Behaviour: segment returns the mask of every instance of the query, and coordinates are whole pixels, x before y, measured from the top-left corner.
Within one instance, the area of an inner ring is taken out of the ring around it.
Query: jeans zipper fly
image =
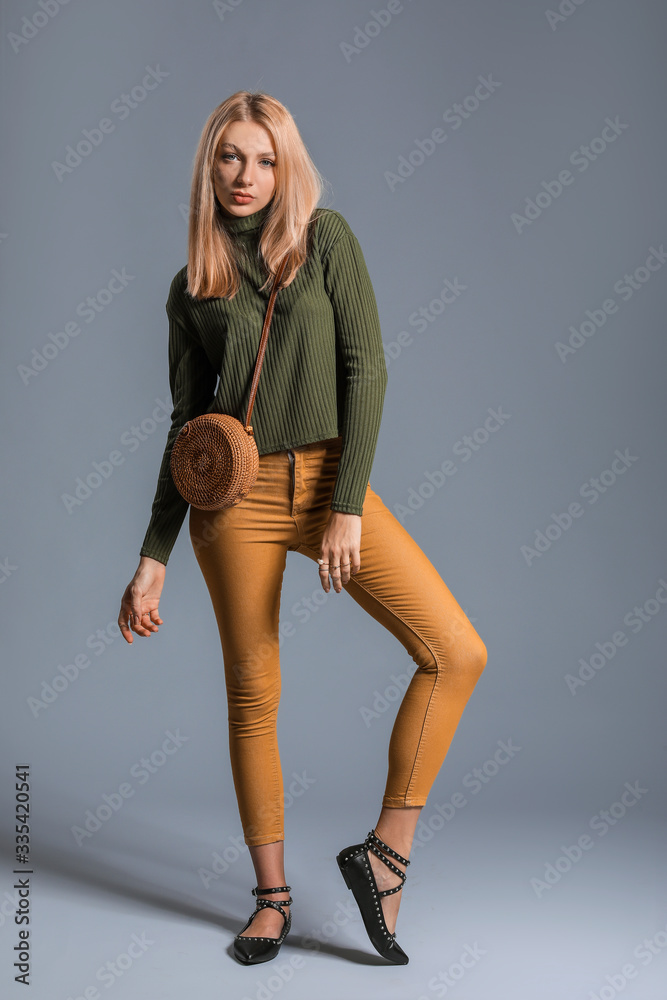
[[[294,465],[295,461],[293,452],[290,448],[288,451],[288,456],[290,467],[291,480],[292,492],[292,499],[294,498],[295,488],[295,476]]]

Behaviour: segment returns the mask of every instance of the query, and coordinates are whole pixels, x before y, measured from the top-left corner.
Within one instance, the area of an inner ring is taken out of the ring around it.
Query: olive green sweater
[[[342,449],[330,509],[361,515],[378,436],[388,375],[375,296],[359,242],[341,213],[331,209],[317,208],[312,251],[290,285],[278,291],[251,420],[259,455],[343,435]],[[174,275],[167,298],[169,381],[173,408],[149,523],[139,554],[167,563],[189,506],[176,489],[169,468],[172,445],[184,422],[204,412],[224,412],[244,420],[270,287],[257,291],[267,278],[257,253],[261,225],[270,210],[270,204],[246,217],[226,218],[224,223],[238,247],[238,264],[243,281],[234,298],[195,299],[185,291],[187,266]]]

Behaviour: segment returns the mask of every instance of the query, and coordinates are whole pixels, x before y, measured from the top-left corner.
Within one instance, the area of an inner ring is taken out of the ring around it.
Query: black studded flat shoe
[[[394,964],[408,964],[409,958],[395,939],[395,932],[389,932],[384,917],[380,898],[401,890],[406,878],[406,874],[390,862],[378,848],[408,867],[410,861],[404,858],[381,840],[374,831],[370,831],[364,843],[350,846],[339,853],[336,859],[342,875],[348,887],[352,892],[359,907],[363,921],[371,942],[380,955]],[[369,850],[376,854],[389,868],[401,878],[400,884],[390,889],[379,891],[368,855]]]
[[[278,953],[282,944],[290,929],[292,917],[291,910],[287,911],[282,908],[293,902],[291,895],[288,900],[277,901],[257,898],[256,908],[234,939],[234,955],[242,964],[256,964],[273,959]],[[257,936],[240,936],[249,926],[260,909],[265,907],[273,907],[282,913],[284,920],[282,932],[278,938]],[[256,896],[285,891],[291,892],[291,886],[286,886],[260,889],[258,885],[250,891]]]

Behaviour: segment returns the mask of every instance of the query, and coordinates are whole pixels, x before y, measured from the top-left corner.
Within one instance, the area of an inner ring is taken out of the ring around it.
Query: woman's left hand
[[[330,590],[329,575],[333,582],[335,593],[342,591],[342,584],[349,582],[350,576],[355,574],[360,568],[361,516],[332,510],[322,539],[320,555],[319,574],[322,586],[327,594]]]

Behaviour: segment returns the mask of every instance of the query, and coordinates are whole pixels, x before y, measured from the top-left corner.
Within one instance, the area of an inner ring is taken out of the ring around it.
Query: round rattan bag
[[[174,483],[181,494],[192,506],[204,510],[214,510],[236,505],[250,492],[256,480],[259,467],[259,456],[252,429],[247,430],[239,420],[227,414],[213,412],[204,414],[186,423],[175,440],[171,457],[171,470]]]
[[[276,294],[288,259],[286,254],[275,277],[268,303],[254,370],[245,423],[230,414],[215,412],[205,413],[185,422],[173,444],[170,461],[170,468],[173,481],[180,493],[192,506],[204,510],[215,510],[236,505],[250,492],[256,480],[259,468],[259,455],[250,421],[266,346]]]

